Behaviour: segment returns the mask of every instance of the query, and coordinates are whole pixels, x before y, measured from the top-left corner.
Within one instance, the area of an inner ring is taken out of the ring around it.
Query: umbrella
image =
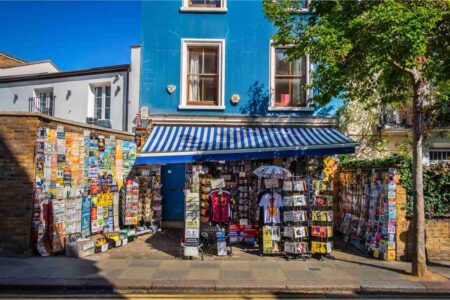
[[[253,172],[256,176],[265,178],[278,179],[285,179],[292,176],[292,175],[289,170],[283,168],[278,166],[263,166],[259,167]]]

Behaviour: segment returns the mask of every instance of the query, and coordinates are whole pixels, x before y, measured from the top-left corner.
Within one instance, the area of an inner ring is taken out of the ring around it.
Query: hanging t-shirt
[[[269,223],[276,223],[274,224],[280,223],[280,208],[282,205],[282,198],[280,194],[276,193],[275,192],[272,196],[272,193],[266,193],[266,194],[262,196],[259,206],[264,208],[264,223],[268,224]]]
[[[212,216],[211,220],[214,222],[228,222],[230,218],[229,214],[230,212],[229,206],[230,206],[231,199],[231,195],[229,192],[225,191],[215,191],[210,194],[212,214]]]

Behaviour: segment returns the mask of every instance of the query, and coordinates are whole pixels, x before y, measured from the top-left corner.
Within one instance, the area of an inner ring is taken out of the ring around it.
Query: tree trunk
[[[412,267],[412,275],[419,277],[424,277],[427,271],[425,246],[425,211],[423,189],[423,169],[422,165],[423,153],[423,105],[428,93],[427,78],[420,76],[419,72],[414,72],[413,79],[414,94],[413,103],[413,181],[414,217],[413,223],[414,227],[414,255]]]

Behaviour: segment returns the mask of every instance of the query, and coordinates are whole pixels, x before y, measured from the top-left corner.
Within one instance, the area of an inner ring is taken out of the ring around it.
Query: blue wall
[[[148,105],[151,114],[227,114],[268,115],[267,109],[269,104],[269,41],[276,28],[264,17],[261,1],[244,1],[228,0],[228,13],[196,13],[180,12],[181,0],[170,1],[144,1],[142,12],[142,42],[141,105]],[[224,98],[226,109],[222,111],[188,110],[179,110],[180,98],[180,63],[181,38],[196,38],[225,39],[225,79]],[[234,106],[230,102],[230,96],[236,93],[242,97],[240,103]],[[170,95],[165,89],[170,83],[177,87],[176,91]],[[309,114],[307,111],[293,114]],[[276,114],[292,114],[283,112]]]

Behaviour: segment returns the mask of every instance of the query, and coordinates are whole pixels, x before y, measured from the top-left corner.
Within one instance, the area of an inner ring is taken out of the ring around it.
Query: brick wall
[[[434,218],[426,221],[426,251],[428,260],[433,261],[450,261],[450,218]],[[414,252],[413,246],[414,238],[414,234],[411,222],[406,217],[406,192],[404,188],[397,184],[397,235],[396,239],[397,253],[397,260],[403,260],[410,261]]]
[[[36,118],[7,118],[0,116],[0,229],[0,253],[5,254],[25,254],[29,248],[30,244],[31,223],[34,171],[34,163],[36,136],[36,130],[40,121]]]
[[[426,221],[426,252],[428,260],[433,262],[444,261],[450,261],[450,218],[438,218],[436,219],[431,219]],[[406,229],[402,233],[403,240],[402,247],[397,250],[401,260],[411,260],[414,253],[413,241],[414,235],[412,225],[410,221],[405,221],[405,225]]]
[[[54,128],[62,124],[67,132],[82,132],[87,129],[96,134],[109,136],[114,134],[118,139],[133,140],[133,135],[113,130],[101,129],[96,127],[49,117],[36,113],[10,113],[0,112],[0,229],[0,255],[31,255],[33,252],[31,248],[31,227],[33,198],[35,174],[35,157],[36,133],[39,126]]]

